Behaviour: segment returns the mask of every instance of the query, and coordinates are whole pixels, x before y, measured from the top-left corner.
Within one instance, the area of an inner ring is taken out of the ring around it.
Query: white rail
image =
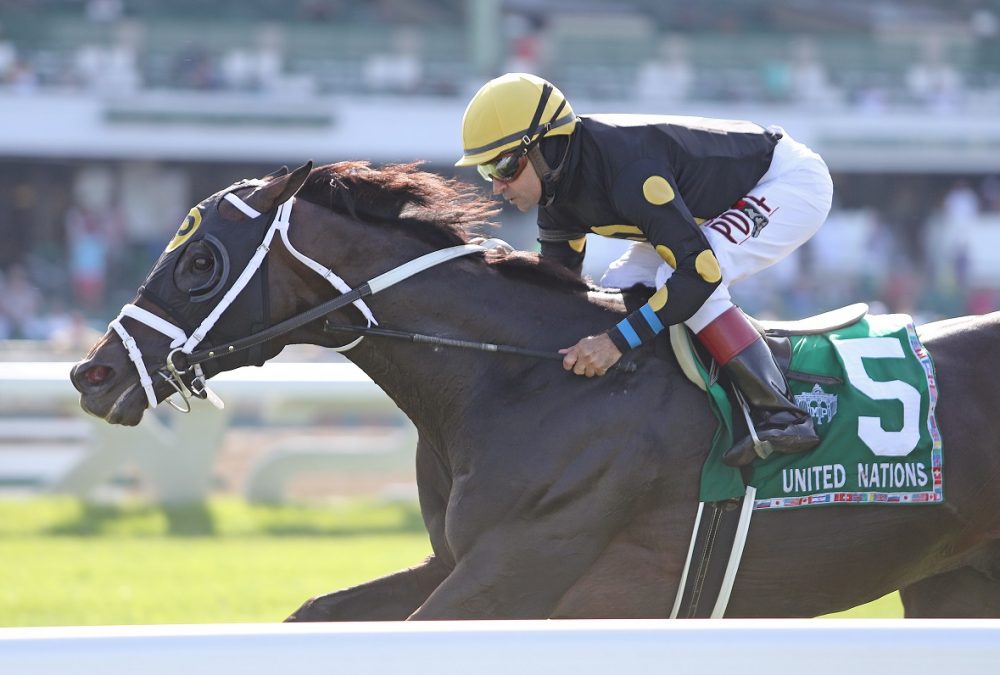
[[[148,412],[139,426],[131,428],[113,426],[84,414],[79,407],[79,396],[70,383],[69,374],[72,364],[60,362],[0,362],[0,411],[14,411],[41,407],[88,420],[87,453],[52,485],[52,489],[85,496],[123,465],[135,462],[164,502],[185,502],[201,500],[209,493],[217,451],[228,424],[228,412],[217,410],[203,401],[194,400],[190,414],[180,414],[165,406],[163,411]],[[409,448],[414,446],[415,432],[387,395],[352,363],[270,363],[261,368],[248,368],[221,374],[210,383],[231,409],[249,405],[266,410],[299,406],[322,406],[345,413],[360,413],[371,411],[398,416],[401,424],[410,431]]]
[[[805,673],[812,674],[942,672],[969,674],[996,673],[1000,663],[1000,621],[815,620],[631,621],[552,621],[393,623],[282,625],[258,624],[241,625],[20,628],[0,629],[0,663],[4,672],[19,675],[161,675],[320,673],[439,675],[505,675],[525,673],[619,674],[644,673],[752,674]]]

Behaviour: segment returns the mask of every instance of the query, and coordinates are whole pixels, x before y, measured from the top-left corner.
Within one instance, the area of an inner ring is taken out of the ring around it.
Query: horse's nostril
[[[89,369],[84,373],[84,377],[87,383],[91,385],[98,385],[102,383],[107,379],[111,372],[111,369],[105,366],[98,365]]]

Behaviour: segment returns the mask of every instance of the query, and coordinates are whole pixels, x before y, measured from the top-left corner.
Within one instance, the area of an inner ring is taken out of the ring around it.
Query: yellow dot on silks
[[[617,224],[608,224],[610,225],[591,226],[591,231],[598,235],[610,237],[627,237],[627,235],[643,235],[642,230],[638,227],[633,225]]]
[[[664,307],[668,298],[668,291],[665,286],[658,289],[650,298],[648,302],[649,305],[654,312],[658,311]]]
[[[577,253],[583,253],[586,243],[586,236],[567,241],[568,245]]]
[[[667,180],[663,177],[654,175],[646,179],[642,187],[644,196],[647,201],[655,205],[662,205],[671,201],[675,195],[674,191]]]
[[[662,259],[672,268],[676,269],[677,264],[675,255],[669,247],[662,245],[657,245],[655,249]]]
[[[721,269],[717,260],[712,250],[706,249],[697,256],[695,262],[695,268],[698,273],[706,282],[715,283],[721,279]]]

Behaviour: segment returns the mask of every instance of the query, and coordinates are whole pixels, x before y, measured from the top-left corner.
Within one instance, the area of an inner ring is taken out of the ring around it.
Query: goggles
[[[478,172],[488,183],[495,179],[505,182],[510,182],[516,179],[524,169],[527,163],[527,155],[522,151],[515,152],[502,155],[493,161],[477,165]]]

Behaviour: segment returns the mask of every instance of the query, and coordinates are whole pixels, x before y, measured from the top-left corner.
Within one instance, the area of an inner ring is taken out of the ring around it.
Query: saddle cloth
[[[910,316],[900,315],[867,316],[819,333],[815,321],[807,335],[797,335],[792,324],[782,323],[775,332],[788,337],[790,348],[790,388],[797,404],[812,415],[821,444],[810,452],[797,455],[775,455],[754,461],[747,476],[721,463],[721,456],[734,442],[733,406],[722,386],[712,380],[700,361],[693,362],[719,423],[711,451],[702,471],[701,501],[711,502],[742,497],[748,484],[756,488],[754,510],[790,508],[830,504],[930,504],[943,502],[943,447],[935,416],[937,391],[933,360],[918,338]]]

